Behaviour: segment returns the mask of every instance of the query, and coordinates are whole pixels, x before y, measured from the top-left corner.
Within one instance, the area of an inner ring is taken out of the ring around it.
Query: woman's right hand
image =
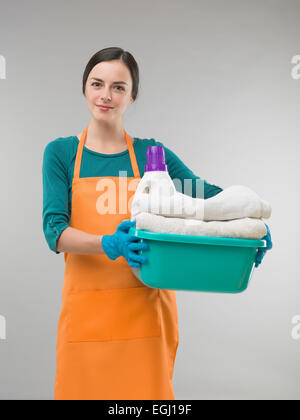
[[[119,224],[115,233],[111,235],[104,235],[101,242],[103,251],[112,261],[121,256],[125,257],[125,258],[131,267],[140,267],[142,262],[143,263],[148,261],[147,257],[138,254],[134,251],[144,250],[148,250],[150,246],[145,243],[141,242],[139,238],[132,235],[128,233],[130,227],[135,226],[136,221],[125,220]]]

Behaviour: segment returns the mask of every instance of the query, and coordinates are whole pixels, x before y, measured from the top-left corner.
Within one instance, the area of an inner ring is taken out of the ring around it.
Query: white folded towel
[[[261,219],[253,218],[248,217],[244,218],[226,221],[208,221],[208,222],[196,220],[161,216],[143,212],[136,216],[136,228],[140,230],[145,230],[158,233],[166,233],[201,236],[224,237],[254,239],[260,239],[267,234],[267,230],[265,224]]]
[[[271,207],[269,203],[263,200],[252,190],[245,186],[239,185],[235,185],[225,189],[215,196],[207,199],[194,198],[178,192],[171,196],[157,195],[149,193],[136,193],[134,197],[131,209],[132,220],[135,220],[136,216],[142,212],[165,216],[171,218],[179,218],[194,219],[206,221],[221,221],[245,218],[269,218],[271,214]]]

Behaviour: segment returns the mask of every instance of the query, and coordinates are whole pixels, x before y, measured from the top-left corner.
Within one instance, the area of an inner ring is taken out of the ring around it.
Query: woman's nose
[[[102,94],[101,99],[104,100],[111,100],[111,97],[109,89],[105,90],[102,92]]]

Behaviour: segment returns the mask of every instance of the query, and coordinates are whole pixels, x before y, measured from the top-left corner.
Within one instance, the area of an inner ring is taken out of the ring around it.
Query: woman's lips
[[[107,111],[113,108],[108,107],[105,107],[97,105],[97,106],[100,110]]]

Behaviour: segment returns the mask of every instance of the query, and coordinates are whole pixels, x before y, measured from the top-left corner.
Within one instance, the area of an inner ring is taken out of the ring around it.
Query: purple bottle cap
[[[147,164],[145,165],[144,172],[151,171],[168,171],[167,166],[165,163],[165,154],[164,147],[159,145],[157,146],[148,146],[147,151],[146,160],[147,158]]]

